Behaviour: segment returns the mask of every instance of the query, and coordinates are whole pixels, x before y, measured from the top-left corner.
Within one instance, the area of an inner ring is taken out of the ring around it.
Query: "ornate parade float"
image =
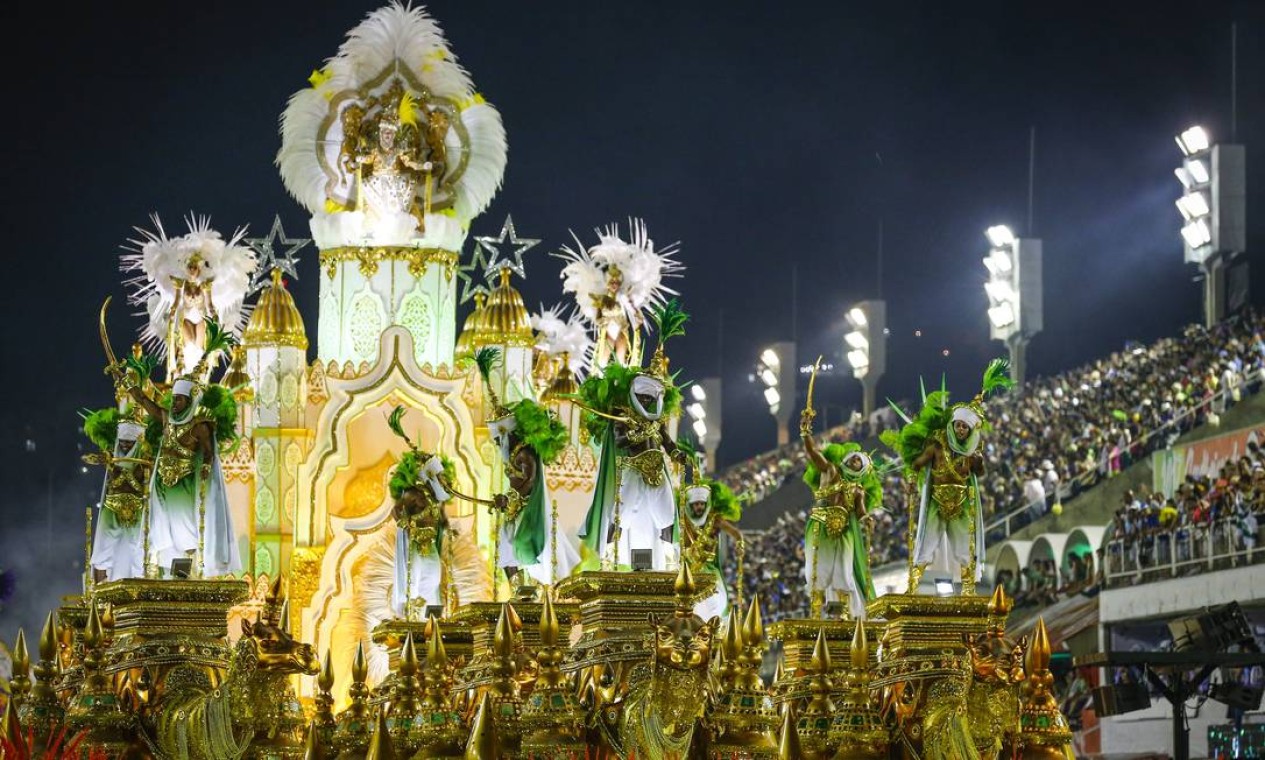
[[[275,226],[266,238],[222,237],[200,218],[175,237],[155,221],[122,256],[132,300],[146,315],[142,342],[119,359],[110,347],[105,306],[100,327],[118,397],[84,421],[106,474],[82,596],[62,600],[33,648],[20,636],[3,732],[6,756],[389,758],[1070,758],[1070,733],[1050,694],[1049,645],[1043,625],[1023,641],[1007,638],[1005,594],[975,596],[973,447],[984,424],[933,394],[901,440],[919,529],[971,548],[959,596],[873,595],[864,542],[869,456],[812,447],[818,501],[810,534],[813,615],[769,624],[716,564],[716,542],[740,539],[736,498],[700,474],[696,455],[675,440],[683,377],[670,367],[664,344],[687,322],[668,285],[683,270],[674,247],[657,249],[640,221],[598,231],[596,244],[562,249],[564,290],[576,303],[531,317],[513,283],[531,246],[507,219],[499,236],[466,240],[470,226],[499,188],[508,153],[500,116],[480,95],[425,11],[392,5],[371,14],[285,107],[277,165],[288,190],[310,213],[320,286],[315,361],[308,363],[309,334],[286,284],[301,245]],[[457,306],[468,299],[474,306],[458,331]],[[803,434],[811,440],[811,394]]]

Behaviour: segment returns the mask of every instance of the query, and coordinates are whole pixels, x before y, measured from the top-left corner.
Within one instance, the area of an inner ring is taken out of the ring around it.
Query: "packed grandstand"
[[[1078,496],[1201,426],[1217,423],[1228,408],[1259,391],[1265,369],[1265,318],[1248,313],[1210,328],[1190,326],[1179,335],[1147,345],[1130,344],[1109,356],[1054,376],[1032,380],[1021,391],[997,397],[987,405],[992,429],[985,453],[988,463],[982,498],[990,546],[1047,513],[1076,510]],[[1188,477],[1170,493],[1131,492],[1108,529],[1105,563],[1074,555],[1060,562],[1039,561],[995,577],[1022,605],[1048,604],[1065,594],[1101,584],[1110,573],[1112,583],[1138,582],[1161,572],[1199,572],[1199,560],[1218,548],[1244,550],[1243,562],[1255,560],[1257,515],[1265,508],[1265,452],[1255,447],[1239,461],[1227,464],[1218,477]],[[792,508],[770,497],[804,475],[804,447],[796,442],[727,468],[719,477],[746,498],[749,515],[776,501],[782,513],[762,516],[766,529],[748,532],[743,571],[746,595],[757,595],[773,618],[805,614],[810,603],[803,579],[803,538],[810,497]],[[871,567],[907,561],[908,510],[901,480],[894,468],[884,480],[884,505],[872,531]],[[855,426],[834,428],[821,436],[826,441],[857,440],[878,451],[877,430]],[[730,554],[729,578],[736,577],[736,554]]]

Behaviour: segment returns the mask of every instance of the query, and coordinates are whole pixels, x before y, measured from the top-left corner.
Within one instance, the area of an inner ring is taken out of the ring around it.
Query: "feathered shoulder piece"
[[[391,473],[388,485],[388,489],[393,499],[399,499],[405,490],[419,486],[422,480],[421,475],[423,467],[430,455],[415,449],[409,449],[402,456]],[[450,485],[455,482],[456,474],[454,462],[446,456],[440,456],[443,467],[439,477],[446,484]]]
[[[211,384],[203,392],[199,401],[200,407],[214,422],[217,440],[221,444],[234,441],[238,437],[236,425],[237,419],[237,404],[231,392],[225,386],[218,384]]]
[[[501,186],[507,156],[506,134],[498,111],[477,92],[467,71],[458,63],[438,23],[421,7],[394,2],[371,13],[349,33],[337,53],[309,77],[309,85],[292,95],[281,119],[281,146],[276,159],[286,189],[313,214],[313,234],[319,249],[361,243],[367,239],[381,245],[421,244],[459,252],[471,220],[485,209]],[[390,150],[404,155],[410,198],[386,199],[364,180],[383,159],[381,135],[390,130]],[[430,203],[423,219],[414,218],[410,207]],[[375,212],[370,220],[362,210],[367,207]]]
[[[898,416],[906,422],[899,430],[888,430],[881,433],[880,440],[897,454],[901,460],[907,475],[913,475],[912,464],[923,452],[929,439],[933,434],[946,428],[951,418],[952,412],[947,391],[943,387],[939,390],[929,394],[922,388],[922,405],[916,416],[911,416],[892,401],[888,401]]]
[[[731,523],[737,523],[741,518],[743,510],[742,499],[736,495],[730,487],[721,481],[705,478],[698,481],[698,485],[708,487],[710,491],[709,504],[713,513]]]
[[[112,452],[117,438],[118,425],[120,416],[117,407],[108,407],[93,411],[86,410],[80,413],[84,420],[83,432],[90,441],[104,452]]]
[[[549,409],[529,399],[524,399],[510,407],[516,423],[515,434],[535,452],[543,464],[548,465],[555,461],[568,443],[569,435],[567,429]]]

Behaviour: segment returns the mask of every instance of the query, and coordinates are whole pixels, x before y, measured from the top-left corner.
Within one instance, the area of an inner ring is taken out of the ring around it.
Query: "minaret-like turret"
[[[255,456],[255,489],[253,505],[254,539],[249,567],[253,576],[265,575],[275,579],[285,568],[292,543],[294,516],[299,494],[299,466],[308,451],[309,439],[305,425],[305,411],[307,402],[306,371],[307,336],[301,316],[278,271],[273,269],[270,283],[262,291],[243,336],[247,372],[253,387],[253,422],[252,439]]]

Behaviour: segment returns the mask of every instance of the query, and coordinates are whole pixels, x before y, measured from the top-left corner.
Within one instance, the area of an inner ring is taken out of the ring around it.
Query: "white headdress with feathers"
[[[600,242],[586,249],[573,232],[576,247],[564,246],[557,256],[566,262],[561,273],[564,291],[575,295],[579,313],[592,324],[598,319],[597,303],[607,292],[609,282],[616,269],[619,273],[619,285],[614,295],[634,325],[640,324],[647,309],[663,303],[677,292],[664,284],[665,277],[680,277],[685,268],[675,257],[679,252],[679,244],[673,243],[657,251],[643,220],[629,219],[629,240],[624,240],[616,223],[595,231]]]
[[[500,187],[506,162],[506,139],[499,112],[476,93],[468,73],[456,61],[439,26],[424,9],[394,2],[373,12],[349,34],[336,55],[310,80],[314,86],[298,91],[290,99],[281,121],[282,145],[276,160],[287,190],[313,214],[312,230],[318,246],[323,249],[347,244],[424,245],[459,251],[470,221],[485,209]],[[421,235],[410,217],[367,225],[363,212],[336,208],[356,194],[355,177],[344,169],[340,154],[344,139],[342,116],[348,108],[380,95],[398,82],[412,100],[445,113],[450,121],[443,139],[447,157],[443,174],[434,185],[451,187],[450,213],[427,213]]]
[[[186,219],[188,233],[170,238],[156,213],[151,218],[154,229],[135,228],[140,237],[129,240],[120,257],[120,269],[129,276],[124,283],[130,292],[128,302],[143,309],[149,318],[142,332],[145,342],[152,346],[165,346],[169,317],[179,289],[177,281],[190,281],[198,285],[209,285],[211,306],[216,320],[224,330],[237,335],[249,317],[249,309],[243,306],[257,262],[255,251],[242,243],[247,229],[239,227],[227,241],[211,227],[209,217],[189,215]],[[211,318],[211,314],[188,310],[183,316],[191,322]],[[189,264],[195,257],[201,260],[203,266],[191,273]]]

